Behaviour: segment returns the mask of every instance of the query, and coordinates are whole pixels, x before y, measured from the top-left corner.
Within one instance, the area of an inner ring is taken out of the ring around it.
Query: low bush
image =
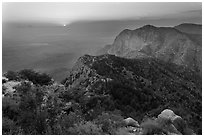
[[[8,78],[9,82],[11,80],[15,80],[15,81],[19,80],[19,77],[17,72],[11,71],[6,71],[8,72],[3,75],[7,78]]]
[[[14,121],[6,117],[3,117],[2,120],[2,133],[5,134],[13,134],[15,130],[16,126]]]
[[[162,128],[156,121],[151,119],[148,119],[142,123],[141,124],[142,130],[142,134],[145,135],[156,135],[154,134],[160,135],[165,133],[165,132]]]
[[[52,79],[48,74],[44,73],[40,73],[33,71],[35,70],[27,69],[23,69],[25,70],[21,70],[19,73],[20,77],[23,79],[31,81],[35,84],[44,85],[48,85],[52,84]]]
[[[91,121],[85,122],[83,122],[83,121],[79,123],[74,125],[74,127],[69,128],[69,133],[73,135],[102,135],[103,133],[103,132],[100,126],[96,124]]]
[[[114,112],[104,112],[100,115],[99,115],[97,119],[95,120],[98,125],[101,125],[101,127],[104,133],[109,134],[115,134],[116,130],[119,128],[124,126],[123,119],[123,118],[120,114],[120,113],[116,111]]]

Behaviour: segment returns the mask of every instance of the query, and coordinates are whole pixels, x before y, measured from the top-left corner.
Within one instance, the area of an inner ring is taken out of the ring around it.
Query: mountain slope
[[[86,55],[79,58],[69,75],[64,81],[65,86],[71,89],[76,89],[78,90],[73,90],[79,101],[89,102],[90,106],[89,110],[96,108],[99,100],[104,105],[108,105],[105,107],[108,111],[114,108],[121,110],[125,116],[134,118],[140,122],[145,115],[154,116],[159,114],[163,109],[168,108],[173,110],[185,119],[193,130],[197,133],[201,133],[201,121],[202,117],[201,110],[201,104],[202,100],[201,91],[201,77],[194,72],[184,67],[151,58],[137,59],[129,59],[117,57],[113,55],[92,56]],[[106,101],[110,99],[112,103]],[[94,103],[90,103],[90,101],[94,101]],[[89,112],[83,112],[87,114]]]
[[[160,27],[156,27],[151,25],[147,25],[140,28],[133,30],[129,30],[127,29],[122,31],[115,39],[113,43],[108,50],[106,46],[106,50],[108,54],[112,54],[118,56],[129,58],[142,58],[151,57],[159,59],[164,61],[167,62],[176,63],[174,64],[186,66],[196,71],[201,74],[202,68],[202,42],[200,35],[196,34],[187,34],[180,31],[174,28]]]

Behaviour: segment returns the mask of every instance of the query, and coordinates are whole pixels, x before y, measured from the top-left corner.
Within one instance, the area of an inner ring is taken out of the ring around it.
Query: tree
[[[25,70],[21,70],[19,73],[21,78],[27,80],[28,80],[34,83],[34,84],[38,84],[42,86],[43,85],[49,85],[53,83],[51,82],[53,82],[51,77],[47,74],[45,73],[41,73],[43,74],[33,71],[35,70],[27,69],[23,69]]]
[[[15,81],[19,80],[18,73],[13,71],[7,71],[7,73],[3,75],[7,78],[8,78],[9,82],[11,80],[15,80]]]

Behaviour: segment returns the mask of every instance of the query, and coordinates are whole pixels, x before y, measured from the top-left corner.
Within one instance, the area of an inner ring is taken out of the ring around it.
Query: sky
[[[149,3],[151,2],[145,3],[137,3],[139,2],[131,3],[88,3],[45,3],[30,2],[28,3],[21,3],[3,3],[2,9],[3,13],[3,22],[10,23],[23,23],[27,22],[38,23],[47,23],[63,25],[67,25],[75,22],[92,21],[109,21],[138,20],[154,20],[167,19],[176,20],[187,19],[191,20],[193,19],[195,23],[201,23],[202,3],[197,2],[191,3],[192,2],[180,3],[176,2],[172,3],[166,3],[157,2]]]

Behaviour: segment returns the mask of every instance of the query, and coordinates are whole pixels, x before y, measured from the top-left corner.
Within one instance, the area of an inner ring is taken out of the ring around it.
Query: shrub
[[[11,80],[15,80],[15,81],[19,80],[18,73],[13,71],[7,71],[7,73],[3,75],[7,78],[8,78],[9,82]]]
[[[116,135],[129,135],[131,133],[126,129],[128,128],[122,127],[120,128],[118,128],[115,132]]]
[[[19,110],[19,105],[18,101],[9,97],[5,97],[3,98],[2,99],[2,113],[4,117],[7,117],[12,120],[16,120],[18,116],[20,111]]]
[[[147,135],[152,135],[159,134],[160,135],[165,133],[165,132],[162,128],[156,121],[151,119],[148,119],[142,123],[141,124],[142,130],[142,134]]]
[[[18,121],[17,119],[18,124],[22,129],[23,130],[23,134],[43,134],[45,133],[46,125],[46,121],[47,113],[41,109],[41,105],[43,101],[44,91],[39,87],[31,86],[30,83],[21,83],[23,84],[16,89],[16,90],[20,97],[19,108],[19,112]]]
[[[74,124],[78,124],[79,122],[83,121],[83,118],[79,115],[74,112],[71,112],[67,115],[65,115],[61,117],[61,124],[64,128],[68,129],[70,127],[74,126]]]
[[[71,134],[76,135],[99,135],[103,134],[101,127],[90,121],[86,122],[81,122],[77,124],[74,125],[76,126],[69,128],[70,135]]]
[[[52,78],[48,75],[44,73],[41,73],[43,74],[34,71],[34,70],[29,69],[25,69],[23,70],[22,70],[19,72],[20,76],[22,79],[26,79],[33,82],[34,84],[38,84],[42,86],[43,85],[48,85],[52,84]]]
[[[12,120],[6,117],[3,117],[2,120],[2,133],[5,134],[12,134],[15,130],[15,122]]]
[[[187,128],[184,129],[183,134],[186,135],[195,135],[194,131],[191,129],[187,127]]]
[[[124,126],[123,119],[123,117],[119,114],[120,113],[116,111],[114,112],[104,112],[100,115],[99,115],[97,119],[95,120],[98,125],[101,125],[101,127],[104,133],[109,134],[115,134],[116,130],[121,127]]]

